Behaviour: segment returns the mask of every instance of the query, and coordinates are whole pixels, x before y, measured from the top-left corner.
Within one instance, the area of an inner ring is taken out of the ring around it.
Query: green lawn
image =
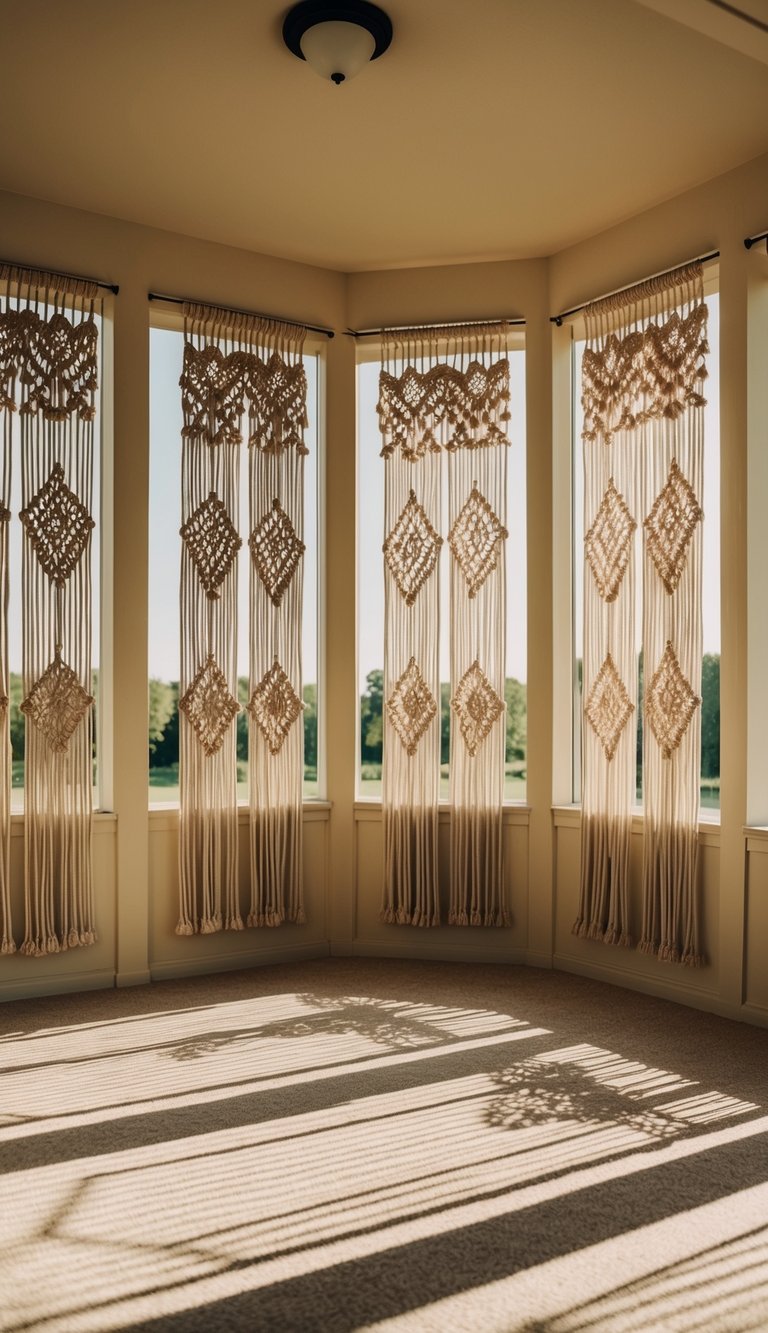
[[[149,772],[149,805],[179,802],[179,767],[177,763],[166,767],[150,767]],[[243,761],[238,761],[237,768],[237,801],[248,802],[247,763]],[[304,800],[316,799],[318,794],[318,784],[316,770],[305,768],[303,791]]]

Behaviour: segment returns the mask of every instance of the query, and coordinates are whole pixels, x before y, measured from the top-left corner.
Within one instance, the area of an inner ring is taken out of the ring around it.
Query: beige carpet
[[[148,1333],[233,1330],[483,1330],[565,1333],[768,1329],[768,1033],[581,979],[523,968],[329,959],[321,962],[0,1006],[0,1330],[54,1333],[135,1329]]]

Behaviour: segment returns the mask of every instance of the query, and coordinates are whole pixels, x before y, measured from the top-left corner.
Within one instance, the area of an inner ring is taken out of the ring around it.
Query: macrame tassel
[[[304,332],[275,322],[253,327],[252,338],[261,351],[252,358],[248,395],[249,427],[249,581],[251,616],[249,657],[250,671],[248,715],[249,743],[251,903],[249,921],[270,927],[304,923],[303,884],[303,795],[304,741],[301,640],[304,560],[304,460],[308,452],[304,439],[307,417],[307,385],[303,354]]]
[[[488,381],[500,386],[498,402],[471,413],[465,447],[457,448],[448,459],[448,545],[451,553],[450,604],[451,648],[451,910],[455,917],[466,915],[472,927],[493,927],[509,918],[504,871],[502,814],[504,793],[506,719],[505,690],[506,622],[506,524],[508,440],[496,408],[508,398],[509,364],[504,352],[504,336],[498,331],[469,332],[460,351],[460,363],[468,378],[481,365]]]
[[[0,668],[4,712],[0,756],[0,932],[7,945],[12,939],[9,916],[7,835],[9,814],[10,756],[7,733],[7,491],[13,442],[9,409],[17,405],[20,446],[22,553],[22,711],[25,716],[25,927],[22,954],[33,957],[89,945],[95,938],[91,860],[92,785],[91,552],[93,526],[94,428],[99,359],[97,285],[4,267],[0,275],[6,282],[5,305],[0,314],[0,341],[11,349],[13,361],[5,366],[11,392],[4,418],[4,459],[0,468],[0,584],[3,608],[0,626]],[[6,339],[15,322],[15,336]]]
[[[628,940],[629,832],[635,793],[635,711],[637,698],[635,533],[642,531],[644,709],[643,752],[644,831],[642,952],[676,964],[689,955],[699,957],[696,890],[696,836],[699,800],[701,639],[701,538],[703,465],[703,418],[707,312],[704,303],[701,265],[692,265],[592,305],[586,310],[587,342],[582,365],[582,401],[584,412],[585,516],[582,795],[582,856],[578,926],[606,927],[605,942],[621,944]]]
[[[247,370],[225,312],[185,304],[184,359],[180,383],[183,415],[181,525],[181,652],[179,718],[180,784],[179,851],[180,912],[177,933],[184,936],[216,933],[239,913],[237,882],[237,779],[235,719],[237,715],[237,558],[242,542],[238,533],[240,448]],[[227,386],[226,393],[211,387],[217,374]]]
[[[462,911],[451,910],[448,919],[448,924],[452,926],[467,926],[469,922],[468,912]]]
[[[682,955],[680,959],[681,963],[686,966],[697,968],[704,966],[706,961],[702,955],[689,952]]]

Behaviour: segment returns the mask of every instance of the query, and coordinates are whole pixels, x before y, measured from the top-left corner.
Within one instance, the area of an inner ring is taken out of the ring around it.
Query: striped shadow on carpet
[[[142,1330],[146,1333],[234,1330],[521,1330],[525,1333],[606,1333],[610,1330],[740,1330],[768,1328],[768,1038],[764,1031],[581,979],[525,968],[332,959],[140,988],[13,1003],[0,1007],[0,1329],[10,1333]]]

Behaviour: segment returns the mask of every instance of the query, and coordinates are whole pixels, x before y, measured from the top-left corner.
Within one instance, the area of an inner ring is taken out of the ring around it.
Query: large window
[[[21,508],[20,419],[17,411],[11,415],[11,471],[9,545],[8,659],[9,663],[9,721],[12,752],[12,773],[11,812],[20,814],[24,809],[25,747],[25,717],[20,708],[23,698],[22,667],[22,527],[19,517]],[[92,677],[91,693],[95,701],[93,733],[93,802],[95,810],[108,804],[105,787],[107,775],[102,772],[99,761],[103,723],[102,691],[100,674],[102,657],[101,612],[102,515],[104,434],[104,375],[112,372],[104,351],[104,339],[107,322],[102,312],[94,311],[93,318],[98,330],[98,382],[100,387],[95,397],[92,515],[95,525],[91,533],[92,638],[91,649]],[[55,312],[52,306],[40,306],[40,315],[49,320]]]
[[[384,460],[380,457],[381,441],[376,410],[380,364],[378,352],[363,349],[358,369],[358,588],[359,796],[380,800],[382,767],[384,633],[384,575],[382,549],[384,537]],[[525,801],[527,744],[526,531],[525,414],[525,356],[522,338],[510,351],[510,403],[507,520],[509,536],[505,544],[507,612],[506,673],[505,689],[507,712],[505,799]],[[441,799],[448,798],[451,728],[448,615],[443,613],[440,624],[441,726]],[[441,606],[449,607],[449,551],[442,549],[439,567]],[[443,511],[447,513],[447,499],[444,495]]]
[[[719,304],[717,292],[707,292],[709,355],[707,359],[708,378],[705,383],[704,453],[703,540],[702,580],[703,594],[703,653],[701,699],[701,753],[700,802],[703,811],[720,809],[720,495]],[[574,801],[580,801],[580,749],[582,718],[582,673],[584,546],[583,451],[582,447],[581,364],[586,341],[576,325],[572,344],[573,424],[573,633],[574,653],[573,676],[573,773]],[[643,804],[642,778],[644,666],[640,642],[642,585],[638,578],[636,616],[638,679],[636,754],[636,795],[638,806]],[[642,525],[635,531],[636,561],[641,561]]]
[[[179,798],[179,599],[182,411],[179,384],[182,369],[183,335],[179,328],[154,328],[150,338],[150,507],[149,674],[149,799],[151,805],[177,803]],[[308,418],[303,539],[305,544],[302,640],[303,667],[304,799],[316,798],[322,793],[318,771],[318,475],[318,407],[319,357],[305,349],[304,357],[308,389]],[[247,801],[247,763],[248,637],[242,628],[248,624],[248,549],[245,540],[238,559],[239,638],[238,647],[238,694],[242,710],[237,719],[238,798]],[[248,533],[247,445],[241,451],[240,512],[239,532]]]

